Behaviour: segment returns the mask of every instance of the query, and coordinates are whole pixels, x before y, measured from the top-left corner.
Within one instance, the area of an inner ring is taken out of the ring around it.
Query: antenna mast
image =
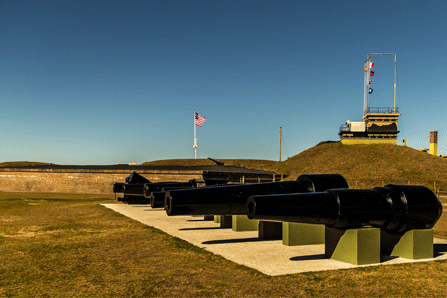
[[[371,72],[371,68],[372,68],[374,64],[371,65],[371,61],[370,60],[372,55],[376,56],[389,55],[394,55],[394,101],[393,112],[396,113],[396,74],[397,70],[396,65],[396,53],[368,53],[367,56],[367,60],[365,61],[364,90],[364,117],[369,111],[369,100],[370,88],[369,83],[370,85],[370,76],[371,76],[375,73]]]

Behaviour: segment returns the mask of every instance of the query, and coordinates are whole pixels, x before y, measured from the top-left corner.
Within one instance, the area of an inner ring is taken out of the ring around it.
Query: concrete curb
[[[325,244],[301,246],[286,246],[282,244],[282,240],[259,240],[257,231],[243,232],[235,232],[227,228],[220,228],[219,224],[212,221],[204,221],[201,217],[181,216],[174,216],[168,217],[164,209],[153,209],[148,205],[106,204],[102,205],[146,225],[154,227],[174,236],[187,241],[197,246],[234,262],[257,270],[267,275],[274,276],[307,272],[355,268],[359,267],[387,265],[406,263],[423,262],[447,259],[447,239],[434,238],[434,258],[419,260],[415,260],[385,256],[381,256],[381,263],[377,264],[360,266],[324,258]]]

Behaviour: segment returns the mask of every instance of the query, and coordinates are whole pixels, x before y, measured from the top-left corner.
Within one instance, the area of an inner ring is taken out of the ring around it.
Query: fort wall
[[[11,192],[20,191],[43,192],[80,193],[96,193],[113,194],[113,185],[116,183],[123,183],[132,171],[130,170],[95,170],[73,169],[36,169],[28,168],[24,169],[10,168],[0,168],[0,191]],[[199,179],[203,177],[203,171],[174,171],[138,171],[138,173],[152,182],[175,181],[183,182],[192,179]]]

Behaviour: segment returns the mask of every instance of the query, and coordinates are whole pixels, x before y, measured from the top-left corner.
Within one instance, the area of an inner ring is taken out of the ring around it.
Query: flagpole
[[[197,150],[198,146],[197,145],[196,130],[196,118],[195,120],[196,115],[196,111],[194,111],[194,146],[193,146],[195,149],[195,159],[197,159]]]

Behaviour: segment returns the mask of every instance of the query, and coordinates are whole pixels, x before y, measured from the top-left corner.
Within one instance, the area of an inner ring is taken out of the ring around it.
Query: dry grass
[[[118,297],[136,296],[140,297],[175,296],[187,297],[198,296],[248,296],[252,297],[279,296],[444,296],[447,290],[447,261],[419,263],[300,274],[275,277],[270,277],[248,268],[234,263],[153,228],[145,226],[99,205],[102,202],[113,202],[108,196],[73,194],[7,193],[0,193],[0,265],[0,297],[30,297],[50,296],[55,297]],[[445,229],[447,219],[443,218],[439,228]]]
[[[368,145],[343,145],[340,143],[329,143],[315,146],[293,157],[288,159],[279,165],[276,170],[289,175],[294,179],[301,174],[328,173],[338,173],[344,176],[348,180],[374,180],[391,183],[387,181],[409,181],[413,184],[433,184],[433,181],[447,181],[447,160],[440,157],[427,154],[408,147],[384,144]]]
[[[20,161],[10,161],[8,162],[4,162],[0,163],[0,167],[10,167],[27,166],[44,165],[52,165],[51,163],[39,162]]]

